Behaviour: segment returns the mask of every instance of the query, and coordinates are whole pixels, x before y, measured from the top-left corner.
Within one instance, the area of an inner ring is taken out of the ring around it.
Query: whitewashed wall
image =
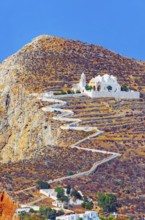
[[[135,91],[129,91],[127,92],[123,91],[115,92],[101,91],[103,92],[99,91],[101,92],[95,91],[85,91],[84,94],[90,97],[94,98],[97,97],[95,98],[106,97],[111,97],[123,99],[139,99],[140,97],[140,93]]]

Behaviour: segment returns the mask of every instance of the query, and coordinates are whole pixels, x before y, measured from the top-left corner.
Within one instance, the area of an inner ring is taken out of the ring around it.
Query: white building
[[[82,88],[83,89],[86,85],[86,77],[84,73],[82,73],[81,76],[79,84],[80,90]]]
[[[83,200],[78,199],[74,200],[71,198],[70,197],[69,204],[70,205],[75,205],[73,206],[77,205],[81,205],[83,202]]]
[[[101,76],[99,75],[94,78],[91,79],[89,83],[90,87],[91,85],[93,89],[95,91],[108,91],[106,92],[111,91],[116,92],[121,91],[121,87],[118,83],[117,80],[117,78],[112,75],[104,74],[106,75]]]
[[[92,86],[92,90],[87,90],[86,87],[86,77],[84,73],[82,73],[80,80],[80,81],[78,84],[74,85],[72,89],[76,92],[76,90],[80,90],[82,94],[86,95],[92,98],[108,97],[112,97],[120,99],[139,99],[140,97],[140,93],[136,91],[131,90],[125,91],[121,91],[121,87],[117,81],[117,78],[112,75],[104,74],[106,75],[101,76],[99,75],[91,79],[88,85],[91,86]]]
[[[98,218],[98,213],[94,211],[86,211],[85,213],[79,214],[63,215],[65,216],[56,217],[56,220],[79,220],[77,219],[82,218],[84,220],[100,220],[99,216]]]
[[[16,214],[19,215],[17,214],[28,213],[29,212],[31,208],[30,207],[26,207],[24,208],[20,208],[16,209],[15,214]]]
[[[57,191],[56,193],[55,189],[40,189],[40,193],[41,193],[50,198],[54,200],[57,200]]]
[[[54,201],[53,200],[52,205],[57,207],[61,209],[65,208],[64,207],[64,203],[58,200],[57,197],[57,191],[56,193],[55,189],[41,189],[40,192],[41,193],[48,197],[49,198],[53,199]]]
[[[78,84],[74,84],[72,90],[76,93],[78,91],[83,91],[86,85],[86,77],[84,73],[82,73],[81,76],[80,80]]]
[[[56,201],[52,202],[52,205],[61,209],[64,209],[65,206],[64,203],[58,200],[54,200]]]
[[[22,204],[20,205],[22,209],[24,208],[29,209],[33,209],[35,211],[39,211],[40,207],[38,206],[33,205],[31,206],[26,205]]]
[[[54,201],[53,200],[52,205],[57,207],[60,208],[64,208],[66,204],[65,203],[58,200],[57,197],[57,191],[56,193],[55,189],[40,189],[40,193],[41,193],[49,198],[53,199]],[[67,205],[81,205],[83,202],[84,201],[79,199],[73,200],[73,198],[69,197],[69,201],[68,201]],[[69,196],[66,194],[66,189],[64,189],[64,192],[65,196]],[[83,197],[83,195],[81,191],[78,191],[82,197]]]

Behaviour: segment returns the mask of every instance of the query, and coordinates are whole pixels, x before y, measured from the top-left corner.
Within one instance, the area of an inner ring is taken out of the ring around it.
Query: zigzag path
[[[104,133],[103,131],[99,131],[96,127],[92,127],[88,126],[88,127],[83,126],[79,126],[79,124],[82,120],[78,118],[69,118],[75,114],[72,110],[65,109],[61,109],[68,103],[59,99],[57,99],[62,97],[63,96],[50,96],[49,94],[45,93],[41,95],[37,98],[39,99],[46,102],[53,103],[53,104],[42,108],[43,111],[48,112],[59,112],[59,114],[58,115],[53,117],[54,120],[70,122],[61,126],[60,128],[64,130],[79,130],[87,132],[90,131],[94,131],[94,134],[89,135],[85,138],[80,140],[75,143],[70,145],[69,147],[71,148],[75,148],[80,149],[85,151],[89,151],[110,155],[110,156],[106,158],[96,162],[93,164],[90,170],[78,173],[70,176],[66,176],[52,180],[46,181],[49,183],[59,182],[68,179],[72,179],[77,178],[94,173],[100,165],[101,165],[110,161],[114,159],[122,156],[121,154],[113,152],[109,152],[107,151],[94,149],[79,147],[78,145],[89,139],[96,137]],[[28,188],[14,192],[17,194],[30,190],[37,188],[35,187],[37,186],[33,186]],[[72,95],[65,95],[64,97],[72,97]],[[44,149],[40,149],[42,150],[37,151],[37,153],[38,153]],[[34,200],[33,205],[35,202]]]

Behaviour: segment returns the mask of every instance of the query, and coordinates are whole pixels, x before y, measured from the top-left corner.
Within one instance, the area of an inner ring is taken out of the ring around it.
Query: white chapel
[[[103,75],[104,76],[99,75],[91,79],[87,85],[86,78],[86,77],[84,73],[82,73],[80,79],[79,83],[74,85],[72,89],[75,93],[79,90],[82,94],[86,95],[92,98],[96,97],[111,97],[123,99],[139,99],[140,97],[140,93],[137,91],[130,90],[126,91],[122,91],[121,89],[121,85],[117,82],[117,78],[115,76],[107,74]],[[89,86],[89,89],[86,88]]]
[[[117,78],[112,75],[104,74],[106,75],[101,76],[99,75],[94,78],[91,79],[89,83],[90,87],[91,85],[94,91],[96,90],[97,91],[109,91],[107,90],[111,91],[116,92],[121,90],[121,87],[117,81]]]

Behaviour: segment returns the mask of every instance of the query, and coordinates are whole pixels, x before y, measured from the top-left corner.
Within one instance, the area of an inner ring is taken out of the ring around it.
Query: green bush
[[[65,193],[64,189],[60,187],[56,187],[55,190],[56,193],[57,191],[57,197],[59,201],[60,199],[60,202],[65,195],[63,194]]]
[[[83,202],[82,205],[82,207],[87,209],[88,210],[92,210],[93,208],[93,203],[88,201],[87,202]]]
[[[63,95],[67,94],[67,92],[63,90],[59,91],[61,92],[54,92],[53,95]]]
[[[102,208],[104,209],[102,210],[109,212],[113,212],[117,211],[118,204],[117,203],[117,199],[115,195],[111,194],[107,194],[99,193],[98,196],[98,205]]]
[[[74,172],[72,171],[68,171],[67,174],[68,176],[73,175],[74,175]]]
[[[32,208],[31,207],[29,212],[31,213],[35,213],[35,210]]]
[[[88,202],[85,204],[85,208],[89,210],[93,209],[93,203],[92,202]]]
[[[85,87],[86,90],[92,90],[93,88],[93,87],[87,84]]]
[[[53,95],[60,95],[71,94],[75,94],[73,90],[68,90],[66,91],[62,90],[59,92],[54,92]],[[78,89],[76,93],[80,93],[80,91]]]
[[[67,92],[63,90],[61,91],[61,95],[63,95],[67,94]]]
[[[41,189],[49,189],[50,187],[50,185],[48,183],[41,180],[38,180],[36,183],[38,188]]]
[[[55,220],[56,216],[56,210],[52,209],[48,207],[40,207],[39,214],[40,212],[40,216],[41,215],[48,219]]]
[[[60,92],[54,92],[53,95],[60,95]]]
[[[67,91],[68,94],[72,94],[72,91],[70,90]]]
[[[66,196],[62,196],[59,200],[63,202],[66,202],[66,204],[69,200],[70,199]]]
[[[126,91],[127,92],[129,90],[127,86],[126,85],[122,85],[124,86],[121,86],[121,91]]]

